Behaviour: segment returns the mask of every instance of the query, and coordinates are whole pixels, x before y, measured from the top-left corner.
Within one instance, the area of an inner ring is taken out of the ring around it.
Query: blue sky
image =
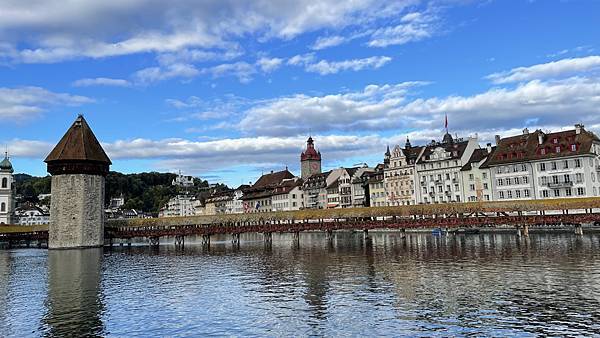
[[[374,165],[381,161],[386,144],[403,143],[408,135],[414,145],[440,138],[446,113],[451,132],[463,136],[478,134],[482,146],[494,136],[516,134],[524,127],[552,130],[568,128],[579,121],[595,132],[600,131],[600,1],[498,1],[437,0],[277,1],[202,1],[108,0],[100,1],[2,1],[0,12],[0,142],[7,145],[17,172],[45,175],[43,159],[78,114],[83,113],[114,162],[112,169],[124,172],[177,171],[232,185],[255,180],[264,171],[288,168],[298,173],[300,151],[310,132],[323,154],[325,169],[365,162]]]

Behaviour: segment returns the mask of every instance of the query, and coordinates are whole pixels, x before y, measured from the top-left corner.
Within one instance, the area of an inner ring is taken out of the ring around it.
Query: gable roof
[[[95,136],[83,116],[80,114],[58,143],[43,162],[49,163],[57,161],[88,161],[101,163],[112,164],[109,158],[104,151],[100,143]]]
[[[520,135],[503,138],[499,140],[496,148],[484,165],[488,166],[539,160],[558,158],[569,156],[588,154],[593,153],[592,144],[600,141],[596,135],[591,132],[587,131],[581,125],[579,134],[576,129],[545,134],[539,129],[532,133],[524,133]],[[571,150],[573,145],[576,150]],[[559,147],[559,152],[555,151]]]
[[[467,162],[460,170],[462,171],[471,170],[472,168],[472,164],[474,163],[478,163],[487,158],[491,153],[488,153],[488,152],[487,148],[479,148],[474,150],[471,156]],[[492,154],[495,148],[495,147],[492,148]]]
[[[261,188],[276,185],[280,183],[285,179],[289,179],[294,178],[294,175],[287,170],[276,172],[270,172],[272,173],[262,175],[252,186],[252,188]]]
[[[443,148],[445,151],[450,153],[450,157],[439,160],[460,159],[468,145],[468,141],[457,141],[459,142],[445,143],[440,143],[436,142],[428,145],[425,148],[417,163],[421,164],[423,163],[427,163],[435,149],[439,148]]]

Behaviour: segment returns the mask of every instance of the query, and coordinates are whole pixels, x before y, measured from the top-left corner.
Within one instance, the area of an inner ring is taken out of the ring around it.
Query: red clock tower
[[[301,176],[303,180],[315,174],[321,173],[321,155],[319,151],[315,149],[314,144],[312,137],[309,137],[307,141],[307,145],[305,150],[301,153]]]

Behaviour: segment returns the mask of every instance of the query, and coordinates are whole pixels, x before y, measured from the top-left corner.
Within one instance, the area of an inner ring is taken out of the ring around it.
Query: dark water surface
[[[272,246],[266,248],[258,235],[243,237],[241,247],[236,250],[225,237],[213,240],[209,252],[198,245],[187,245],[183,250],[164,244],[159,249],[143,246],[127,248],[54,251],[34,249],[0,250],[0,337],[50,336],[195,336],[218,335],[249,336],[481,336],[600,335],[600,235],[592,234],[579,237],[568,234],[532,234],[527,240],[508,234],[463,235],[436,237],[429,234],[413,234],[402,240],[399,233],[371,234],[371,240],[364,241],[362,234],[344,233],[329,243],[323,234],[302,234],[299,247],[286,235],[274,235]]]

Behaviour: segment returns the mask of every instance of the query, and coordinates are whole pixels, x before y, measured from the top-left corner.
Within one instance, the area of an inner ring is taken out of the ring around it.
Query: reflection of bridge
[[[105,225],[105,237],[110,244],[116,239],[148,238],[151,244],[158,244],[160,237],[174,237],[176,244],[183,244],[185,236],[202,236],[203,244],[209,244],[211,235],[230,234],[234,243],[239,243],[241,233],[263,233],[266,241],[270,241],[274,232],[286,232],[294,234],[295,238],[303,231],[325,231],[330,237],[335,230],[351,230],[394,229],[481,227],[511,226],[516,228],[519,234],[527,236],[530,226],[543,225],[558,225],[574,227],[576,233],[582,234],[582,224],[600,224],[600,198],[583,198],[579,199],[567,199],[497,202],[444,204],[367,208],[338,209],[225,215],[113,220],[107,221]],[[42,227],[8,226],[0,229],[0,240],[10,241],[44,241],[47,237],[47,228]]]

